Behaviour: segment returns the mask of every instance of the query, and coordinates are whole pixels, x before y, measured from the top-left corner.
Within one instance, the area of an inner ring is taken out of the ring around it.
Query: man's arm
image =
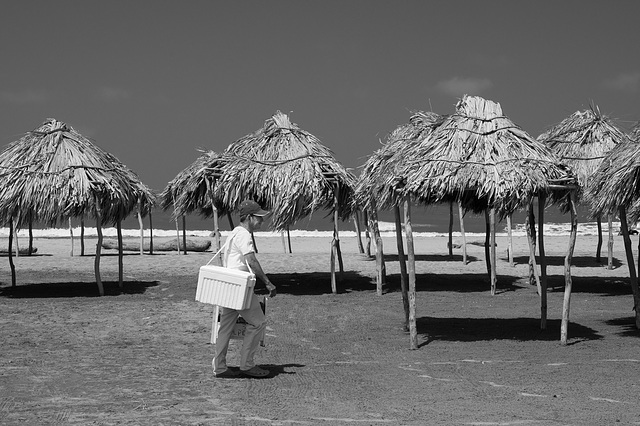
[[[255,275],[266,284],[266,286],[269,291],[269,297],[275,297],[276,293],[276,287],[271,282],[267,276],[264,272],[257,258],[253,252],[244,255],[247,262],[249,266]]]

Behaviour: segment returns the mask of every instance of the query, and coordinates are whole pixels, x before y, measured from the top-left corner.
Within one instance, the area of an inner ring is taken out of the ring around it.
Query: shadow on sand
[[[463,255],[455,254],[451,256],[447,254],[416,254],[415,257],[416,262],[422,261],[431,262],[457,262],[462,264]],[[399,262],[399,255],[395,254],[385,254],[384,257],[385,262]],[[470,263],[478,261],[478,257],[467,255],[467,263]],[[405,260],[409,258],[407,256],[405,253]],[[375,261],[375,256],[370,259]]]
[[[635,323],[635,317],[629,316],[630,317],[625,317],[608,320],[605,322],[610,325],[619,327],[621,329],[617,334],[621,336],[628,337],[640,337],[640,330],[636,328]]]
[[[578,256],[572,258],[571,267],[606,267],[608,261],[606,255],[601,257],[601,261],[597,263],[595,256]],[[563,266],[565,258],[564,256],[545,256],[548,266]],[[529,256],[517,256],[513,258],[515,264],[529,264]],[[614,268],[618,268],[623,265],[619,259],[614,257],[612,260],[612,265]],[[536,256],[536,261],[539,266],[540,264],[540,260],[539,256]]]
[[[481,341],[502,340],[525,341],[560,341],[561,320],[548,320],[546,330],[540,330],[540,319],[531,318],[450,318],[422,317],[417,319],[417,326],[418,334],[422,335],[426,340],[423,345],[435,340],[468,342]],[[569,335],[572,341],[596,340],[604,338],[593,329],[571,322],[569,326]]]
[[[315,295],[328,294],[332,292],[331,281],[331,274],[327,272],[314,272],[312,273],[287,273],[283,274],[275,273],[270,273],[269,277],[276,286],[278,293],[296,295]],[[356,291],[376,291],[375,281],[371,277],[362,275],[354,271],[345,271],[342,275],[342,279],[337,281],[337,293],[344,293]]]
[[[490,292],[490,282],[487,274],[416,274],[416,291],[422,291],[426,292],[437,291],[443,291],[464,293],[479,292]],[[524,288],[515,283],[521,279],[513,276],[502,276],[498,275],[497,280],[496,293],[501,293],[513,291]],[[387,283],[385,289],[390,292],[400,291],[400,274],[387,275]]]
[[[84,297],[99,297],[98,285],[94,282],[57,282],[55,283],[41,283],[18,285],[15,287],[8,286],[0,287],[0,297],[19,298],[61,298]],[[103,281],[105,296],[116,296],[124,294],[141,294],[145,292],[147,288],[159,285],[158,281],[124,281],[122,290],[117,281]]]

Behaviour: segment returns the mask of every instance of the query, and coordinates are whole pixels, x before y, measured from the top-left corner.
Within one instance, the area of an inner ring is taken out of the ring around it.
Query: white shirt
[[[242,226],[237,226],[227,238],[230,243],[225,249],[225,266],[228,268],[242,270],[246,272],[250,272],[244,255],[255,252],[250,232]]]

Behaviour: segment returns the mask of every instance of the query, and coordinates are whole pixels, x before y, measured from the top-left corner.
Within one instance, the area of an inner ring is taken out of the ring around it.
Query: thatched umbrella
[[[377,278],[377,288],[378,294],[382,294],[382,288],[385,278],[385,266],[383,256],[382,240],[377,226],[376,213],[377,209],[393,209],[395,217],[397,244],[401,273],[401,283],[406,327],[408,328],[410,314],[409,308],[407,274],[402,237],[400,207],[404,202],[404,197],[397,191],[399,175],[396,170],[402,168],[401,164],[407,160],[405,153],[409,147],[428,134],[443,121],[443,117],[433,112],[416,111],[412,114],[408,123],[398,126],[386,139],[382,147],[369,156],[362,169],[356,188],[356,203],[370,212],[374,219],[374,232],[376,239]]]
[[[218,170],[222,164],[222,156],[212,151],[203,153],[191,164],[179,173],[174,179],[170,181],[160,195],[161,207],[166,210],[173,206],[173,219],[195,212],[206,218],[213,217],[213,231],[217,251],[220,247],[220,235],[218,223],[220,214],[228,214],[229,210],[220,197],[215,195],[218,177],[211,170]],[[182,242],[186,251],[186,241]],[[186,238],[183,228],[183,241]],[[231,217],[229,222],[232,227]]]
[[[409,197],[431,203],[460,201],[465,209],[477,212],[492,210],[488,216],[488,230],[485,251],[491,272],[491,292],[495,295],[496,283],[495,225],[494,220],[496,211],[503,218],[525,205],[538,194],[550,192],[554,182],[567,178],[567,173],[550,150],[529,135],[505,116],[499,104],[477,97],[465,96],[458,103],[454,114],[446,117],[443,123],[425,138],[403,154],[415,160],[407,163],[406,169],[400,172],[404,179],[402,190],[409,202]],[[546,302],[542,301],[542,318],[546,318]],[[412,339],[414,345],[418,339]]]
[[[561,161],[570,167],[577,178],[579,186],[578,197],[578,202],[582,201],[584,192],[590,181],[606,154],[617,145],[628,140],[627,134],[615,124],[613,120],[602,114],[597,106],[593,105],[589,109],[582,111],[577,111],[539,136],[538,140],[546,145],[560,157]],[[613,234],[611,227],[612,218],[609,216],[608,268],[612,269]],[[600,262],[602,240],[601,217],[597,217],[598,233],[599,238],[596,253],[596,260]]]
[[[634,140],[622,143],[613,148],[602,162],[589,184],[586,195],[591,204],[591,211],[594,216],[606,214],[610,215],[619,214],[630,276],[631,285],[634,299],[635,321],[636,327],[640,329],[640,293],[628,228],[628,223],[635,223],[640,217],[640,143]],[[638,262],[640,268],[640,258]]]
[[[332,152],[320,142],[318,138],[291,122],[288,116],[278,111],[258,130],[241,138],[230,144],[223,154],[227,160],[221,171],[219,188],[224,188],[223,200],[225,205],[235,208],[245,199],[253,199],[272,212],[271,228],[278,231],[284,231],[301,219],[322,209],[332,211],[334,220],[334,237],[332,243],[332,272],[334,267],[333,259],[337,256],[340,263],[341,258],[337,225],[338,219],[347,220],[353,215],[350,202],[354,191],[355,177],[341,164],[335,159]],[[335,277],[332,273],[332,288],[335,293]]]
[[[5,178],[0,186],[0,218],[6,223],[16,223],[19,228],[33,220],[52,226],[71,217],[93,217],[97,220],[98,242],[96,253],[95,272],[100,294],[104,294],[99,271],[100,248],[102,241],[101,227],[103,223],[120,224],[141,202],[146,210],[153,204],[154,196],[144,184],[115,157],[101,149],[70,126],[54,119],[47,119],[42,125],[6,147],[0,154],[0,165]]]

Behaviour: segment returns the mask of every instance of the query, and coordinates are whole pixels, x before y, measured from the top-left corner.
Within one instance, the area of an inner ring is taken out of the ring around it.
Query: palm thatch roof
[[[547,145],[560,159],[564,163],[569,166],[577,178],[581,196],[589,181],[608,152],[617,145],[628,140],[627,134],[615,124],[613,120],[601,113],[598,107],[592,105],[590,109],[575,112],[558,124],[539,136],[538,141]]]
[[[640,120],[639,122],[635,124],[631,130],[630,137],[631,138],[636,141],[639,142],[640,142]]]
[[[442,123],[422,140],[404,153],[409,158],[413,159],[401,173],[406,181],[403,191],[429,203],[461,201],[464,207],[478,213],[494,206],[500,215],[507,215],[524,205],[540,191],[550,191],[552,183],[560,183],[569,178],[568,170],[560,164],[559,159],[545,146],[533,138],[503,114],[500,104],[478,97],[465,95],[457,104],[455,113],[446,117]]]
[[[408,159],[406,153],[410,148],[429,134],[443,121],[444,117],[432,112],[417,111],[412,114],[409,122],[398,126],[386,139],[384,145],[370,156],[363,166],[356,188],[356,196],[357,204],[364,208],[371,209],[371,196],[375,199],[377,208],[387,209],[397,205],[404,200],[396,189],[403,185],[402,178],[399,174],[398,170],[402,169],[404,162]]]
[[[586,196],[589,200],[591,205],[591,214],[595,217],[611,214],[616,215],[620,207],[624,207],[629,214],[628,218],[631,223],[640,220],[640,143],[632,140],[619,144],[611,150],[602,162],[591,180],[586,192]]]
[[[140,208],[143,214],[148,213],[155,202],[155,197],[150,189],[140,181],[136,175],[112,155],[106,152],[65,123],[49,118],[39,127],[7,146],[0,154],[0,172],[3,178],[0,188],[0,218],[6,223],[13,218],[20,227],[31,221],[53,225],[69,217],[96,216],[96,200],[101,205],[101,220],[105,223],[114,223],[125,218],[136,208]]]
[[[352,199],[355,183],[355,176],[336,160],[332,152],[320,142],[318,138],[291,122],[288,116],[278,111],[272,117],[266,120],[262,128],[235,141],[224,152],[225,164],[219,172],[219,188],[224,188],[223,199],[225,205],[235,208],[245,199],[253,199],[272,212],[271,227],[276,230],[284,230],[300,219],[308,216],[319,209],[334,211],[334,194],[337,187],[339,191],[338,214],[343,221],[351,216],[350,200]]]
[[[212,151],[203,153],[191,164],[179,173],[174,179],[170,181],[160,195],[161,207],[166,210],[174,206],[174,218],[197,211],[202,217],[209,217],[213,215],[212,202],[212,196],[216,191],[216,183],[217,179],[214,172],[220,168],[223,162],[222,156]],[[225,214],[228,210],[220,196],[214,196],[214,204],[220,214]]]

